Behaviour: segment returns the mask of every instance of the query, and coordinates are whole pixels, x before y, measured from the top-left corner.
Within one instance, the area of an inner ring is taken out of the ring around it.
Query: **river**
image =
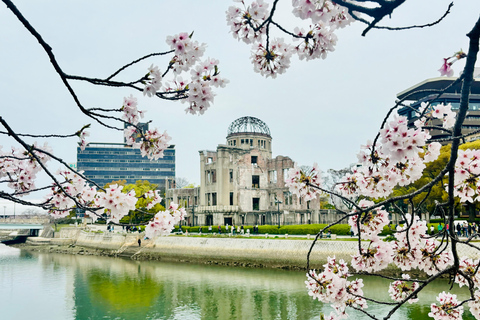
[[[329,314],[332,309],[309,297],[304,286],[305,272],[262,269],[249,269],[229,267],[128,260],[94,256],[31,253],[0,244],[0,320],[44,319],[57,320],[78,319],[169,319],[175,320],[192,319],[260,319],[297,320],[318,319],[321,312]],[[401,309],[392,319],[428,319],[429,305],[434,302],[436,293],[449,290],[447,281],[435,284],[429,292],[423,293],[424,304],[409,305]],[[383,299],[387,297],[388,282],[381,279],[368,279],[365,291],[376,299]],[[385,315],[387,309],[370,305],[369,309],[378,316]],[[364,315],[355,313],[354,320],[369,319]],[[464,319],[474,319],[469,313],[464,313]]]

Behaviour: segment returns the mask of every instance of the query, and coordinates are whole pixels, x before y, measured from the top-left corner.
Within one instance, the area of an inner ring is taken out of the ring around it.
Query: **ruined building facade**
[[[179,203],[186,208],[188,213],[187,224],[192,225],[261,225],[266,224],[275,225],[317,223],[325,222],[327,214],[324,210],[320,212],[320,199],[306,202],[291,194],[285,184],[288,170],[295,165],[291,158],[283,156],[272,157],[272,139],[269,128],[263,121],[253,117],[243,117],[236,120],[229,126],[226,140],[226,144],[220,144],[215,151],[199,151],[200,161],[201,183],[199,187],[190,189],[169,189],[166,194],[167,204],[171,201]]]

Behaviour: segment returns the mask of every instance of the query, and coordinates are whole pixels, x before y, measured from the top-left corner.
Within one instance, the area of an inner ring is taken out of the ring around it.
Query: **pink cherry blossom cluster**
[[[95,200],[97,206],[102,207],[106,210],[108,217],[109,217],[107,223],[111,221],[115,223],[119,223],[120,219],[129,213],[130,210],[135,210],[135,205],[138,200],[135,195],[135,190],[132,190],[127,193],[122,193],[123,186],[114,184],[106,188],[104,192],[97,192]]]
[[[436,299],[439,303],[439,307],[435,303],[431,304],[431,312],[427,315],[437,320],[455,320],[462,319],[463,310],[463,306],[459,304],[459,302],[455,294],[445,293],[447,292],[443,292],[438,295]]]
[[[472,150],[468,149],[466,150],[458,150],[458,155],[455,166],[454,187],[454,194],[459,197],[461,202],[469,202],[473,203],[477,198],[479,193],[480,183],[479,174],[480,176],[480,150]]]
[[[253,1],[250,6],[246,7],[244,1],[234,0],[236,2],[242,3],[244,9],[233,6],[230,6],[226,12],[227,18],[227,25],[229,25],[234,38],[249,44],[256,42],[261,42],[265,31],[265,27],[260,27],[266,20],[269,14],[269,5],[262,0]]]
[[[140,149],[142,156],[146,157],[151,160],[156,160],[163,157],[163,153],[166,148],[168,148],[171,137],[166,132],[160,133],[158,129],[152,129],[142,133],[134,125],[138,124],[140,118],[143,117],[144,112],[137,109],[137,99],[131,96],[124,99],[124,104],[121,110],[124,112],[123,119],[127,122],[133,124],[124,129],[124,135],[127,145]]]
[[[86,181],[79,175],[69,170],[63,170],[56,173],[65,180],[60,182],[62,187],[55,186],[51,188],[51,192],[46,196],[52,206],[49,212],[54,218],[59,218],[66,217],[76,205],[76,201],[85,206],[95,206],[94,201],[96,194],[96,187],[87,187]]]
[[[37,173],[43,170],[39,162],[45,164],[51,159],[47,154],[40,151],[34,150],[30,152],[14,148],[12,148],[10,152],[3,152],[0,145],[0,178],[5,180],[1,182],[8,182],[8,187],[11,188],[21,195],[21,194],[25,194],[35,189],[35,181]],[[40,149],[35,142],[33,147],[44,151],[50,153],[52,152],[50,148],[46,143]]]
[[[385,225],[389,223],[387,212],[381,208],[368,209],[374,205],[373,201],[362,200],[358,203],[361,210],[354,210],[349,220],[349,224],[355,232],[360,229],[360,238],[370,240],[368,244],[363,243],[357,254],[353,255],[351,265],[357,271],[374,272],[384,269],[392,262],[403,270],[409,270],[417,268],[428,275],[432,275],[447,268],[453,264],[453,258],[451,252],[442,248],[440,242],[432,238],[428,238],[426,222],[420,220],[418,216],[405,215],[405,223],[397,227],[394,241],[386,242],[379,238],[379,234]],[[361,290],[356,291],[354,297],[347,295],[352,292],[352,283],[346,280],[350,276],[347,265],[342,259],[338,264],[335,258],[328,257],[328,261],[323,272],[318,274],[313,269],[308,273],[306,282],[309,295],[325,303],[331,303],[336,311],[330,315],[328,319],[339,319],[347,317],[345,310],[352,303],[361,308],[365,308],[366,304],[363,299]],[[410,280],[409,275],[402,275],[403,280],[396,280],[390,284],[389,291],[391,298],[395,301],[403,301],[412,293],[419,288],[419,283]],[[475,287],[479,287],[479,278],[476,274],[476,267],[479,263],[465,257],[461,261],[460,270],[473,280]],[[467,280],[458,274],[455,281],[461,285],[468,285]],[[432,305],[432,314],[440,314],[437,308]],[[480,303],[476,304],[472,302],[472,306],[475,310],[480,309]],[[417,297],[412,297],[406,301],[412,303],[417,301]],[[447,314],[459,315],[452,311],[448,311]],[[445,310],[444,306],[438,308]],[[362,288],[363,284],[356,289]]]
[[[456,119],[456,113],[452,110],[452,106],[449,102],[446,106],[442,103],[434,106],[428,106],[428,103],[422,102],[417,112],[418,115],[424,113],[424,116],[416,120],[414,124],[418,129],[426,125],[427,122],[434,119],[441,119],[443,123],[443,128],[448,129],[453,127]],[[426,108],[428,112],[423,112]]]
[[[292,53],[291,46],[285,43],[282,38],[276,38],[271,41],[270,46],[267,50],[262,43],[254,44],[254,50],[252,53],[251,59],[254,65],[254,70],[264,76],[269,77],[276,78],[277,74],[283,74],[290,65],[290,60]]]
[[[156,160],[163,157],[163,153],[166,148],[168,148],[171,137],[164,130],[164,133],[160,133],[157,129],[152,129],[154,130],[149,130],[144,134],[144,138],[140,144],[140,149],[142,156],[146,156],[149,160]]]
[[[160,195],[158,190],[152,191],[154,190],[151,190],[149,191],[143,195],[144,198],[148,200],[148,202],[146,208],[150,210],[151,209],[157,204],[158,204],[162,201],[162,197]]]
[[[149,71],[146,76],[147,79],[146,84],[143,91],[143,94],[149,97],[150,97],[154,96],[157,91],[159,91],[162,85],[162,75],[158,67],[152,64],[149,68]]]
[[[459,270],[466,274],[473,282],[473,283],[476,288],[480,288],[480,276],[479,271],[476,269],[480,262],[480,260],[474,260],[470,258],[466,257],[462,257],[460,260]],[[460,287],[465,286],[469,286],[467,279],[458,273],[456,276],[455,281]]]
[[[200,59],[203,55],[205,51],[206,45],[205,43],[200,44],[196,41],[192,40],[191,37],[188,33],[183,32],[176,35],[167,37],[166,42],[174,52],[175,55],[171,62],[174,73],[178,74],[189,71]]]
[[[319,186],[321,178],[319,169],[317,163],[314,163],[312,169],[306,172],[299,168],[296,163],[295,163],[293,168],[289,169],[287,178],[285,183],[287,187],[289,187],[290,192],[300,197],[304,197],[305,201],[313,200],[320,191],[316,188],[311,186]]]
[[[421,259],[418,260],[418,269],[425,271],[428,275],[432,275],[440,271],[453,264],[453,257],[450,251],[446,250],[442,251],[440,247],[441,243],[434,239],[425,239],[420,242],[420,247]]]
[[[359,228],[363,239],[372,239],[377,238],[379,233],[382,232],[384,226],[385,226],[389,223],[388,212],[382,208],[376,208],[372,210],[359,213],[350,217],[348,223],[351,227],[355,235],[358,234],[358,230]],[[358,204],[358,206],[364,209],[374,205],[374,202],[368,200],[362,199]],[[352,213],[358,212],[356,209]]]
[[[350,276],[347,265],[343,260],[337,261],[335,257],[328,257],[327,264],[324,265],[324,271],[318,274],[314,270],[310,270],[307,274],[307,280],[305,282],[309,295],[318,300],[324,303],[328,303],[332,305],[335,311],[330,314],[329,319],[339,319],[348,317],[345,310],[347,306],[352,306],[363,309],[367,308],[366,300],[362,298],[363,294],[363,279],[356,279],[352,281],[346,280]]]
[[[412,282],[407,280],[410,280],[410,275],[406,274],[402,274],[402,278],[408,281],[397,280],[391,283],[388,291],[392,300],[399,302],[405,300],[409,296],[416,290],[417,290],[419,286],[418,282]],[[419,298],[411,298],[406,301],[411,304],[417,302],[418,302]]]
[[[474,299],[468,302],[469,310],[476,319],[480,319],[480,290],[476,290],[474,294]]]
[[[154,217],[148,224],[145,229],[146,235],[149,238],[153,238],[159,235],[161,236],[165,236],[171,233],[174,228],[174,225],[185,219],[186,215],[186,212],[184,208],[179,208],[178,204],[171,202],[168,210],[158,212]]]
[[[218,60],[212,59],[209,58],[202,63],[191,69],[191,78],[192,80],[188,87],[189,90],[187,99],[181,102],[188,102],[189,106],[186,110],[187,113],[196,114],[203,114],[210,106],[214,99],[214,94],[211,87],[225,87],[229,80],[220,77],[218,71]]]
[[[269,10],[269,5],[262,0],[253,1],[248,7],[243,0],[233,0],[242,4],[242,7],[232,6],[226,11],[227,22],[235,39],[253,45],[252,55],[251,59],[254,65],[254,70],[264,76],[275,78],[277,74],[283,74],[290,65],[290,58],[294,53],[298,54],[299,58],[307,60],[321,58],[325,59],[328,52],[334,51],[337,39],[334,33],[336,29],[345,27],[353,21],[346,8],[340,6],[329,0],[292,0],[293,14],[302,20],[307,20],[310,25],[306,32],[303,28],[295,27],[293,33],[282,31],[293,36],[293,44],[285,43],[283,38],[277,38],[269,41],[267,23],[271,28],[273,21],[273,12]],[[263,43],[263,37],[267,35],[267,42]]]
[[[389,196],[396,185],[405,186],[419,179],[425,167],[425,163],[436,160],[440,153],[441,145],[437,142],[433,142],[427,145],[426,141],[430,138],[429,132],[420,127],[408,128],[407,118],[395,113],[380,131],[380,138],[375,149],[372,143],[368,143],[358,155],[360,166],[353,169],[353,173],[346,175],[342,182],[336,186],[336,190],[345,196],[356,196],[361,195],[376,198]],[[456,115],[449,112],[447,107],[439,107],[438,117],[449,118]],[[419,121],[419,125],[425,123]]]
[[[426,222],[421,220],[417,215],[413,217],[409,214],[405,214],[405,225],[397,227],[397,232],[395,235],[396,240],[392,241],[391,244],[393,252],[393,261],[397,267],[398,267],[402,270],[410,270],[417,267],[422,258],[422,254],[420,250],[422,238],[426,234],[427,230]]]
[[[144,117],[145,111],[139,111],[137,108],[137,99],[131,95],[129,97],[125,97],[124,100],[123,105],[121,109],[123,112],[122,119],[131,124],[136,125],[139,123],[140,119]]]
[[[181,33],[176,35],[167,37],[167,42],[174,51],[175,56],[170,62],[170,67],[173,71],[175,78],[170,82],[166,82],[162,88],[162,76],[157,67],[151,66],[147,75],[148,81],[144,90],[144,94],[151,96],[155,95],[160,90],[169,93],[177,93],[179,97],[185,97],[181,101],[190,105],[185,112],[193,114],[203,114],[209,107],[214,100],[214,93],[211,87],[224,87],[228,82],[228,80],[220,77],[218,69],[219,60],[209,58],[202,62],[200,60],[204,53],[206,45],[192,40],[190,35],[186,33]],[[191,77],[191,81],[184,81],[180,75],[184,72],[190,71]]]
[[[134,189],[127,193],[122,192],[123,186],[111,185],[103,191],[97,191],[95,187],[90,187],[82,176],[69,170],[65,170],[57,173],[65,179],[61,184],[62,188],[56,186],[52,187],[51,193],[47,197],[51,206],[49,213],[55,218],[59,218],[67,216],[72,209],[76,207],[77,203],[83,207],[91,209],[99,214],[105,212],[107,214],[108,220],[118,224],[122,217],[128,214],[130,210],[134,210],[137,200]],[[97,215],[93,214],[91,216],[94,221],[97,219]]]
[[[372,238],[369,243],[367,248],[360,248],[359,252],[352,256],[352,267],[356,269],[357,271],[374,272],[384,269],[392,262],[393,256],[393,251],[390,245],[382,240],[378,236]]]

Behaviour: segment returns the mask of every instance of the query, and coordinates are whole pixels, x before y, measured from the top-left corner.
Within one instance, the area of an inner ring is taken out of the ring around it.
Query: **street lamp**
[[[279,200],[275,197],[275,204],[277,204],[278,218],[278,226],[280,229],[280,215],[279,204],[283,202]]]
[[[195,215],[194,208],[195,210],[195,205],[192,205],[192,227],[195,226],[195,217],[194,213]]]

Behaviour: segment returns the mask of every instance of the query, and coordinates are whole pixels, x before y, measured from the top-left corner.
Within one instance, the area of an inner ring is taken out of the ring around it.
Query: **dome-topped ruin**
[[[231,123],[228,129],[227,138],[233,135],[242,134],[258,134],[265,135],[271,138],[270,131],[267,125],[261,120],[257,118],[249,116],[246,116],[241,118],[237,119]]]

